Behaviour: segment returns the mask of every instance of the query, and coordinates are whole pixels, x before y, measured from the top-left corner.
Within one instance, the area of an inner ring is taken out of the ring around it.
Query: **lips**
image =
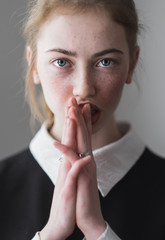
[[[95,104],[88,102],[84,103],[79,104],[79,107],[82,109],[84,105],[89,104],[91,109],[91,121],[93,126],[99,119],[101,114],[101,111]]]

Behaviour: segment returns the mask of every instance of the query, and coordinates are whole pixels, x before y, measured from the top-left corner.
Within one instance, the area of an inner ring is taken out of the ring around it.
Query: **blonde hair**
[[[26,49],[29,45],[33,53],[32,54],[30,63],[27,67],[26,81],[25,88],[25,95],[30,107],[33,119],[36,119],[42,122],[46,119],[49,120],[49,124],[53,124],[54,120],[53,114],[47,105],[45,101],[41,90],[37,94],[37,90],[33,82],[33,71],[35,66],[37,51],[37,39],[40,28],[50,15],[53,12],[59,13],[59,14],[71,12],[73,14],[84,11],[89,8],[96,9],[102,8],[105,12],[109,13],[109,16],[116,22],[122,25],[126,32],[126,36],[128,43],[131,58],[135,47],[137,43],[137,36],[139,29],[138,19],[136,10],[135,5],[133,0],[33,0],[29,2],[28,11],[28,15],[26,20],[24,24],[24,37],[26,41]]]

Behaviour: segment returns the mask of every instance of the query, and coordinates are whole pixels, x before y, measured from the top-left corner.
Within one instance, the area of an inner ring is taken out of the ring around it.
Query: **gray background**
[[[165,8],[165,0],[135,0],[141,21],[144,25],[144,29],[139,40],[141,47],[141,56],[137,70],[134,78],[140,86],[140,90],[138,90],[137,84],[133,83],[131,86],[126,86],[123,95],[122,101],[117,112],[117,116],[118,120],[129,120],[132,124],[139,135],[146,144],[154,151],[160,155],[165,156],[165,129],[164,125],[165,121],[165,79],[164,75],[165,69],[165,30],[164,26],[165,18],[164,12]],[[30,112],[24,100],[24,78],[23,65],[24,41],[21,35],[21,27],[26,9],[27,0],[2,0],[0,4],[0,159],[10,155],[28,146],[30,140],[32,136],[29,124]]]

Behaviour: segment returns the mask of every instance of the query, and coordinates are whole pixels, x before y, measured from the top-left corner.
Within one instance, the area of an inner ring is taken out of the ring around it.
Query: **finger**
[[[54,146],[63,154],[63,159],[65,160],[66,157],[68,161],[69,160],[72,164],[73,163],[79,159],[79,157],[73,150],[73,149],[65,145],[58,142],[54,142]]]
[[[69,147],[73,149],[73,151],[77,150],[75,149],[76,145],[76,124],[74,120],[69,118],[68,116],[66,124],[67,125],[64,138],[64,142],[63,143]]]
[[[89,136],[91,137],[92,131],[91,116],[91,109],[89,104],[87,104],[83,106],[82,111],[83,116],[86,124]]]
[[[66,186],[70,188],[72,186],[76,183],[74,182],[77,182],[77,178],[79,174],[83,167],[90,163],[92,158],[90,157],[92,156],[88,156],[83,158],[82,158],[75,162],[72,167],[67,176],[66,182]]]
[[[66,108],[65,111],[65,117],[63,129],[62,138],[61,142],[64,143],[65,139],[65,137],[67,129],[67,124],[68,112],[68,108]]]
[[[78,106],[75,106],[70,108],[68,113],[69,117],[74,119],[76,124],[76,130],[77,148],[77,152],[82,153],[90,150],[90,143],[88,133],[87,127],[85,121],[81,112]]]
[[[64,155],[62,158],[62,162],[60,165],[60,167],[58,177],[59,181],[62,182],[60,181],[64,182],[69,170],[70,170],[72,163],[76,160],[75,157],[76,157],[74,153],[74,156],[73,154],[71,156],[71,153],[73,153],[73,151],[75,151],[75,130],[76,128],[73,120],[70,120],[68,116],[66,116],[65,121],[65,123],[63,135],[63,141],[62,139],[63,144],[59,143],[60,142],[55,142],[54,145],[57,149],[61,151]],[[68,149],[70,149],[70,154],[70,155],[67,155]],[[66,144],[66,145],[64,148],[64,144]],[[71,150],[72,148],[72,151]]]
[[[67,175],[63,190],[65,193],[65,199],[68,205],[68,201],[71,201],[72,198],[72,204],[75,206],[72,206],[76,209],[75,205],[76,203],[76,197],[75,193],[77,192],[77,179],[82,168],[86,165],[90,163],[91,159],[90,155],[82,159],[78,159],[80,160],[75,162],[70,170]]]
[[[91,141],[92,128],[91,119],[91,109],[89,104],[85,104],[81,110],[77,103],[76,99],[74,99],[73,104],[74,102],[74,106],[76,106],[78,111],[78,115],[81,119],[85,129],[87,129],[87,133],[88,133],[86,137],[87,137],[87,142],[90,143]]]

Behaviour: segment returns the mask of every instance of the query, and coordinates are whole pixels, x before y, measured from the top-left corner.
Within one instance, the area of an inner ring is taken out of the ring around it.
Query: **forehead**
[[[102,10],[98,11],[90,10],[85,12],[77,14],[68,14],[62,15],[53,13],[41,27],[39,33],[38,41],[38,45],[44,49],[48,47],[51,48],[55,47],[68,49],[70,50],[81,49],[84,51],[93,51],[103,46],[103,48],[109,48],[112,44],[114,48],[115,47],[122,48],[128,47],[127,44],[124,27],[113,21],[111,17]]]

